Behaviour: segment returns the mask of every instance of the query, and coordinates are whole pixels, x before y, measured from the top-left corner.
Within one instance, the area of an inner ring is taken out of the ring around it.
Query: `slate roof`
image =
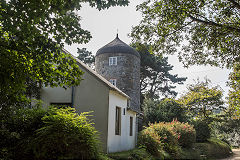
[[[96,54],[96,56],[97,56],[101,54],[108,53],[122,53],[131,54],[135,55],[140,58],[140,55],[136,50],[125,43],[118,38],[118,33],[116,37],[113,41],[112,41],[98,50]]]
[[[110,90],[113,90],[117,92],[121,95],[129,99],[131,98],[122,91],[115,86],[113,85],[103,77],[96,72],[88,66],[85,64],[80,60],[74,56],[69,52],[67,50],[63,49],[63,53],[64,52],[70,55],[77,61],[78,65],[79,65],[83,68],[89,73],[95,77],[101,82],[107,86]]]

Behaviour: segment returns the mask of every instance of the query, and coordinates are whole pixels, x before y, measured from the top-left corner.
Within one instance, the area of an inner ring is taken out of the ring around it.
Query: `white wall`
[[[114,152],[118,152],[132,149],[135,147],[136,121],[136,113],[131,111],[127,111],[127,98],[123,97],[115,92],[114,91],[110,91],[109,96],[109,103],[108,132],[108,136],[107,145],[108,153]],[[115,135],[115,126],[116,106],[121,108],[121,134],[119,135]],[[130,116],[134,117],[133,118],[133,134],[134,135],[130,136]],[[125,115],[123,115],[123,111],[125,107]]]

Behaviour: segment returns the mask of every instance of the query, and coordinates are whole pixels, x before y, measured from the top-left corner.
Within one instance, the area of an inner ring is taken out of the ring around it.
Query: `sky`
[[[113,40],[116,36],[117,32],[120,39],[126,43],[129,44],[131,41],[128,35],[131,31],[132,27],[138,25],[141,20],[141,13],[138,11],[136,11],[136,5],[140,4],[143,0],[130,0],[130,4],[125,7],[112,7],[106,10],[98,11],[97,9],[89,7],[87,4],[84,4],[82,8],[78,13],[81,17],[80,23],[83,29],[89,30],[93,38],[86,44],[74,44],[70,46],[66,45],[65,48],[71,53],[76,56],[77,54],[77,48],[86,48],[94,54],[102,47]],[[219,85],[223,89],[225,98],[226,97],[229,89],[226,84],[230,70],[207,66],[192,66],[188,69],[183,67],[183,66],[175,55],[171,56],[165,55],[169,57],[169,64],[174,66],[171,72],[173,74],[177,74],[181,77],[187,77],[187,79],[183,85],[177,85],[175,90],[179,93],[177,97],[181,96],[183,94],[187,91],[187,85],[193,84],[196,79],[203,81],[205,77],[211,80],[213,86]]]

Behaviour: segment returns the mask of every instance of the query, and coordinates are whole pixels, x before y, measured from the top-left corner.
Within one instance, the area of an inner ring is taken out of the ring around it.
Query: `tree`
[[[159,54],[179,52],[178,53],[179,60],[186,66],[197,64],[209,64],[215,66],[224,66],[231,67],[235,62],[239,62],[240,58],[239,49],[240,51],[240,43],[239,39],[240,33],[240,17],[239,13],[240,9],[240,2],[237,0],[154,0],[156,1],[147,0],[138,6],[137,5],[137,10],[142,12],[143,18],[138,26],[133,27],[131,37],[134,37],[134,41],[142,41],[154,45],[153,50],[158,51]]]
[[[223,105],[224,103],[222,99],[223,94],[221,88],[220,90],[218,86],[212,87],[210,87],[210,80],[206,79],[206,81],[204,82],[197,81],[196,84],[189,85],[187,89],[188,89],[187,93],[186,93],[181,97],[179,98],[179,102],[186,106],[189,112],[193,117],[197,117],[203,120],[208,118],[209,116],[213,114],[214,111],[221,111],[224,107]]]
[[[93,53],[89,51],[85,48],[79,49],[81,48],[76,48],[79,50],[77,51],[78,55],[77,58],[79,59],[86,64],[87,64],[91,67],[94,68],[95,58],[96,57],[92,54]]]
[[[186,114],[186,110],[183,106],[183,105],[179,103],[174,99],[168,99],[168,98],[161,100],[155,100],[148,98],[146,99],[144,99],[143,106],[144,120],[146,124],[150,123],[161,122],[171,122],[175,119],[176,119],[181,122],[185,122],[189,119],[188,118]]]
[[[229,106],[229,111],[231,112],[231,116],[240,118],[239,117],[240,113],[240,63],[237,63],[234,67],[232,72],[229,77],[229,85],[231,88],[229,92],[228,102]]]
[[[77,65],[71,55],[64,53],[62,49],[64,45],[64,42],[70,45],[73,43],[87,43],[91,37],[90,32],[81,28],[80,22],[80,18],[76,13],[76,11],[80,10],[82,3],[88,3],[91,7],[95,7],[100,10],[117,5],[127,5],[129,1],[125,0],[120,1],[114,0],[109,1],[103,0],[79,1],[81,0],[62,1],[58,0],[28,1],[23,0],[19,1],[11,0],[4,0],[0,2],[0,52],[1,50],[0,59],[0,109],[2,109],[17,102],[22,102],[26,100],[25,96],[27,79],[29,79],[40,85],[51,86],[67,86],[76,85],[80,83],[82,72]]]
[[[146,44],[145,44],[136,43],[131,45],[136,48],[136,49],[139,53],[141,57],[141,63],[140,78],[141,96],[146,95],[151,98],[158,98],[161,96],[167,97],[170,96],[176,96],[177,92],[173,90],[176,87],[175,84],[183,84],[183,83],[187,78],[182,77],[178,77],[178,75],[173,75],[169,73],[172,70],[173,66],[168,63],[168,59],[160,56],[159,55],[151,54],[151,46]]]

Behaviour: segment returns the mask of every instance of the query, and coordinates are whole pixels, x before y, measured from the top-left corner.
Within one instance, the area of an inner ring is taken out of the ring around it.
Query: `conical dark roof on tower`
[[[140,57],[140,55],[136,50],[125,43],[119,39],[118,34],[115,39],[106,45],[101,48],[97,51],[96,56],[101,55],[99,54],[110,53],[123,53],[137,55],[135,56]]]

